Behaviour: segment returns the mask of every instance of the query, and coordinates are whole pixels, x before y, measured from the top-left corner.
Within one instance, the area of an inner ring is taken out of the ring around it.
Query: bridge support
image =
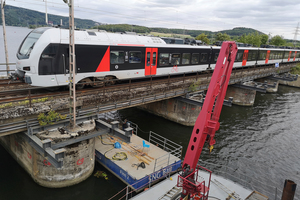
[[[147,104],[138,107],[149,112],[165,118],[183,125],[190,126],[194,126],[196,120],[201,109],[201,106],[194,105],[184,102],[181,101],[177,99],[169,99],[161,101]]]
[[[230,99],[228,98],[233,97],[233,101],[232,104],[244,106],[252,106],[254,103],[256,94],[256,90],[251,89],[247,89],[238,87],[236,87],[229,85],[227,91],[225,98],[226,99]]]
[[[292,80],[287,79],[285,80],[283,79],[284,80],[279,80],[279,84],[289,86],[300,88],[300,77],[299,79],[297,75],[297,78],[291,79]]]

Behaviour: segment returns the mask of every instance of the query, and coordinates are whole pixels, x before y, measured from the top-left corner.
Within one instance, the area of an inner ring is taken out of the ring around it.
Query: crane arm
[[[209,85],[204,103],[200,113],[195,123],[193,131],[190,140],[183,163],[182,167],[183,173],[183,177],[187,176],[196,170],[197,164],[205,142],[206,140],[209,144],[210,150],[213,148],[211,148],[215,143],[215,138],[214,140],[215,132],[220,128],[219,119],[229,81],[233,66],[237,51],[237,47],[235,43],[231,41],[223,42],[215,68]],[[183,182],[183,191],[186,191],[186,193],[195,193],[195,191],[189,191],[189,187],[184,184],[188,184],[187,182]]]

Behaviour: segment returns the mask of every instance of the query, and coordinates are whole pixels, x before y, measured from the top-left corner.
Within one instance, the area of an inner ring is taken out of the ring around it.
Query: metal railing
[[[155,133],[151,131],[149,133],[149,142],[166,151],[167,153],[156,159],[155,158],[155,162],[153,171],[154,173],[156,169],[159,169],[167,166],[171,163],[176,162],[176,160],[181,159],[182,153],[182,146],[175,143],[170,140]]]
[[[170,178],[170,176],[172,172],[170,171],[163,176],[155,180],[152,180],[150,176],[152,175],[145,176],[145,177],[141,179],[137,182],[131,185],[128,185],[116,194],[107,200],[119,199],[118,200],[126,199],[127,200],[132,197],[135,193],[146,187],[150,188],[154,185],[152,184],[155,183],[167,177]],[[133,188],[141,182],[145,181],[143,180],[149,180],[149,182],[142,185],[138,188],[134,189]],[[169,166],[172,167],[176,164],[175,163],[171,165]],[[163,169],[162,169],[157,172],[159,172],[163,171]]]

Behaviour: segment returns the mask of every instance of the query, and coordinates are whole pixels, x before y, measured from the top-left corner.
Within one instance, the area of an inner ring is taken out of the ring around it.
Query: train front
[[[15,73],[12,73],[11,78],[15,80],[22,80],[29,84],[34,85],[40,85],[42,84],[36,82],[43,82],[43,80],[39,80],[39,68],[38,70],[40,55],[41,57],[41,51],[46,48],[45,47],[49,45],[50,40],[49,33],[45,34],[46,31],[54,28],[48,27],[41,27],[43,28],[39,28],[35,29],[28,34],[21,44],[19,48],[17,53],[16,68]]]

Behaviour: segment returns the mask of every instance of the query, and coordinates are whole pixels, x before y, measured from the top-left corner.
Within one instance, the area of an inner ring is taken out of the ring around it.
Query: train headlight
[[[28,66],[24,67],[23,66],[23,70],[28,71],[30,71],[30,67]]]

